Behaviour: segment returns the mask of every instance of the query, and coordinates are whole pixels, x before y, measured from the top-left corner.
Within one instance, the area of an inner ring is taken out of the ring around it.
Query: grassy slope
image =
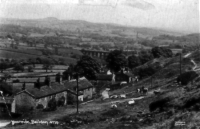
[[[126,104],[118,105],[118,109],[125,113],[121,115],[126,117],[131,115],[134,116],[139,111],[143,111],[147,113],[149,112],[149,104],[158,100],[170,97],[170,100],[166,107],[170,110],[174,107],[178,105],[182,106],[182,107],[186,106],[188,102],[195,99],[196,100],[200,99],[200,82],[195,82],[193,85],[189,84],[186,86],[185,90],[181,87],[176,87],[172,86],[174,78],[179,74],[179,70],[176,71],[177,67],[173,67],[177,65],[177,58],[172,58],[168,64],[163,70],[170,72],[172,71],[172,76],[166,77],[169,73],[161,71],[155,74],[158,74],[157,79],[155,79],[155,85],[152,87],[150,87],[150,78],[147,78],[134,85],[130,85],[126,88],[124,88],[111,92],[112,95],[114,93],[119,94],[124,91],[128,92],[135,91],[139,87],[143,86],[145,87],[149,87],[153,89],[160,87],[165,92],[162,94],[158,96],[160,97],[150,94],[153,92],[149,92],[146,98],[141,100],[137,100],[135,105],[133,107],[129,106],[124,106]],[[151,118],[145,117],[141,117],[137,116],[136,124],[133,119],[133,122],[123,121],[118,121],[116,118],[120,116],[116,116],[108,117],[108,121],[97,121],[90,124],[85,124],[77,128],[93,128],[97,129],[112,128],[128,128],[126,129],[137,128],[134,126],[138,126],[138,128],[149,129],[154,129],[152,128],[161,129],[174,129],[174,122],[180,120],[185,121],[187,125],[187,129],[193,129],[196,125],[200,123],[199,118],[200,114],[192,109],[192,106],[190,106],[185,108],[185,110],[177,109],[172,114],[168,116],[166,112],[156,113],[153,114],[156,115]],[[36,119],[37,118],[50,120],[55,119],[65,120],[65,117],[76,112],[76,108],[71,108],[62,108],[54,112],[46,113],[40,113],[40,115],[36,114],[32,117]],[[91,111],[97,116],[101,116],[103,111],[109,111],[110,103],[113,100],[107,100],[106,102],[102,102],[97,100],[96,101],[83,106],[82,105],[80,111]],[[200,59],[196,55],[200,52],[195,52],[188,58],[192,58],[196,60]],[[183,70],[188,69],[184,66],[191,66],[189,62],[185,62],[185,65],[183,64]],[[114,118],[116,122],[111,122],[112,118]],[[198,102],[194,102],[190,105],[194,105]],[[140,122],[138,120],[140,119],[144,119]],[[131,94],[134,96],[136,93]],[[20,127],[24,128],[26,127],[19,126]]]
[[[29,54],[14,52],[8,51],[0,50],[0,58],[6,58],[21,59],[36,58],[39,56],[38,54],[38,56]]]
[[[4,49],[0,50],[0,58],[4,58],[15,59],[19,60],[20,59],[38,58],[36,57],[44,58],[48,58],[44,55],[42,55],[41,51],[37,50],[32,50],[16,49]],[[65,63],[69,64],[72,63],[72,64],[76,63],[76,59],[75,59],[68,57],[58,56],[54,55],[56,56],[50,56],[51,59],[52,57],[56,60],[63,59]]]

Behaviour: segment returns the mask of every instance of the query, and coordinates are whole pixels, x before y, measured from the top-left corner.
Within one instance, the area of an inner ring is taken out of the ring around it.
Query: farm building
[[[95,90],[96,90],[94,86],[84,77],[80,78],[79,79],[78,85],[79,97],[82,101],[83,100],[87,99],[91,99],[96,92]],[[74,92],[77,91],[77,81],[76,79],[72,79],[74,80],[66,81],[63,82],[65,86],[74,91]]]
[[[49,107],[48,104],[51,100],[56,100],[57,105],[58,103],[62,105],[72,104],[76,101],[77,81],[75,80],[66,81],[58,80],[58,78],[56,82],[52,82],[48,77],[45,84],[46,85],[41,85],[41,83],[35,83],[34,86],[28,86],[23,83],[23,85],[19,87],[13,87],[12,85],[12,90],[13,94],[14,95],[10,96],[9,101],[7,101],[9,108],[10,112],[17,113],[23,113],[39,108],[44,108],[44,109]],[[79,101],[83,101],[89,99],[91,99],[95,93],[95,89],[93,85],[85,78],[83,77],[84,78],[79,78],[79,98],[78,96]],[[0,103],[2,110],[5,110],[5,105],[1,99]]]
[[[55,99],[57,102],[61,100],[62,98],[63,102],[63,105],[66,105],[68,100],[67,101],[68,94],[71,94],[75,96],[76,94],[67,88],[67,87],[56,82],[54,82],[49,85],[45,86],[43,86],[40,88],[23,88],[25,89],[17,93],[14,97],[15,105],[12,106],[15,106],[15,112],[20,113],[21,113],[35,109],[40,105],[41,106],[44,108],[47,108],[48,106],[48,102],[53,99]]]

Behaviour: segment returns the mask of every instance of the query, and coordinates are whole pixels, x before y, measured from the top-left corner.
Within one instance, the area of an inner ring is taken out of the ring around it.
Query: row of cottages
[[[48,102],[53,99],[55,99],[58,104],[58,101],[63,100],[63,104],[61,105],[67,105],[70,100],[66,99],[71,95],[72,95],[74,99],[76,95],[77,94],[72,91],[69,90],[68,87],[65,86],[56,82],[52,82],[50,85],[46,85],[39,88],[38,87],[30,88],[25,88],[21,91],[15,94],[14,98],[15,108],[14,112],[19,113],[21,113],[35,109],[40,106],[40,107],[47,108],[48,106]]]
[[[39,83],[35,83],[34,87],[23,85],[19,90],[19,87],[13,87],[13,91],[14,95],[12,101],[8,103],[9,107],[9,110],[14,113],[23,113],[32,110],[36,109],[39,107],[48,108],[48,102],[53,99],[55,99],[58,104],[61,100],[63,103],[62,105],[72,104],[77,101],[76,100],[77,92],[76,86],[77,88],[77,81],[75,80],[66,81],[58,82],[53,82],[52,83],[50,79],[48,79],[48,83],[45,84],[47,85],[39,85]],[[79,88],[78,87],[79,95],[79,101],[83,101],[89,99],[91,99],[95,93],[95,89],[93,85],[85,78],[80,78],[78,82]],[[5,108],[5,107],[6,106],[2,107]]]

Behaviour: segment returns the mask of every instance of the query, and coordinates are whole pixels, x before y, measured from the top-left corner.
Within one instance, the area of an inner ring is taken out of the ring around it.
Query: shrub
[[[157,110],[155,109],[160,109],[158,110],[163,111],[166,104],[169,100],[169,98],[164,98],[153,102],[149,105],[149,109],[151,112]]]
[[[33,66],[28,66],[28,72],[33,72]]]
[[[165,57],[172,57],[173,55],[172,51],[170,49],[162,47],[156,47],[152,48],[152,53],[155,58],[158,58],[162,56]]]
[[[22,65],[18,63],[18,64],[15,65],[14,70],[18,71],[16,72],[20,71],[24,71],[24,69],[23,65]]]
[[[37,109],[44,109],[44,106],[42,104],[38,104],[36,108]]]
[[[56,98],[52,98],[48,103],[48,106],[51,111],[55,111],[57,108],[57,103],[55,99]]]
[[[58,99],[57,106],[59,107],[60,106],[64,106],[65,101],[65,97],[63,95],[62,97]]]
[[[112,109],[110,109],[102,113],[101,115],[105,116],[112,117],[120,115],[123,115],[125,113],[121,110],[116,108]]]
[[[198,75],[197,73],[193,71],[188,71],[190,72],[186,72],[182,74],[177,77],[177,82],[181,82],[182,85],[186,85],[190,82],[194,80],[192,79],[194,79],[199,76]]]
[[[141,78],[149,77],[150,76],[157,72],[157,70],[160,68],[152,66],[151,66],[148,66],[144,67],[140,67],[135,69],[134,71],[136,74],[137,75]]]

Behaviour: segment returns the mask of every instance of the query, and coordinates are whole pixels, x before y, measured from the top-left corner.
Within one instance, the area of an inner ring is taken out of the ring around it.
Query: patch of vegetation
[[[112,109],[109,109],[102,113],[100,114],[103,116],[108,117],[112,117],[121,116],[125,114],[123,111],[123,110],[116,108]]]
[[[182,85],[186,85],[190,82],[194,80],[195,78],[199,76],[195,71],[188,71],[190,72],[186,72],[182,74],[177,77],[177,82],[181,82]]]

